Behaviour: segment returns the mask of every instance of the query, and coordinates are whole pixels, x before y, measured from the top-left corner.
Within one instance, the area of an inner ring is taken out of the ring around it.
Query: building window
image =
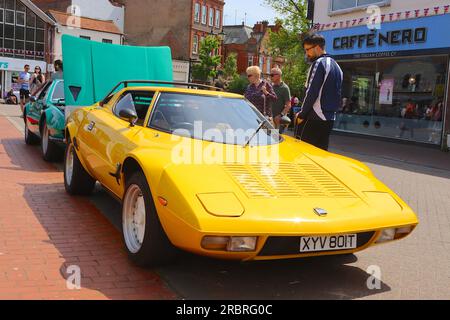
[[[202,24],[205,24],[206,26],[207,20],[207,8],[206,6],[202,6]]]
[[[355,8],[369,6],[367,5],[378,4],[384,4],[389,2],[389,0],[331,0],[331,11],[336,11]]]
[[[199,3],[195,3],[195,10],[194,21],[196,22],[200,22],[200,5]]]
[[[262,71],[264,70],[263,65],[264,67],[264,56],[260,56],[259,59],[259,66]]]
[[[211,28],[214,24],[214,10],[213,8],[209,8],[209,26],[211,26]]]
[[[266,62],[266,73],[269,74],[270,74],[271,70],[271,57],[267,57]]]
[[[248,67],[253,66],[253,55],[249,55],[248,58]]]
[[[114,42],[110,39],[102,39],[102,42],[105,43],[111,44]]]
[[[0,23],[3,23],[4,21],[4,10],[0,8]]]
[[[215,20],[215,24],[216,28],[220,28],[221,22],[220,24],[221,18],[221,14],[220,10],[216,10],[215,13],[216,11]]]
[[[5,10],[5,23],[8,24],[14,24],[15,22],[15,15],[13,10]]]
[[[16,12],[16,25],[21,26],[25,26],[25,13],[23,12]]]
[[[192,52],[195,54],[199,53],[198,52],[198,35],[194,35],[193,40],[193,45]]]
[[[80,35],[81,40],[82,39],[91,40],[91,37],[87,36]]]

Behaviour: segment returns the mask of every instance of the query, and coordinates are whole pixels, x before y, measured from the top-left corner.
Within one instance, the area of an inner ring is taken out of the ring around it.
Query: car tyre
[[[161,225],[145,175],[141,172],[136,172],[127,180],[122,209],[122,224],[124,243],[130,259],[137,265],[143,267],[158,266],[172,262],[176,256],[176,249],[171,243]]]
[[[63,154],[63,150],[57,145],[52,141],[50,139],[49,131],[46,123],[44,122],[41,134],[41,149],[44,161],[53,162],[61,160]]]
[[[82,165],[78,157],[73,144],[69,143],[66,148],[64,160],[64,183],[66,192],[72,195],[89,195],[93,192],[95,185],[96,180],[93,179],[86,171]]]
[[[37,136],[29,130],[28,125],[26,118],[26,113],[24,116],[24,125],[25,123],[24,130],[24,139],[26,144],[29,145],[36,145],[39,141],[39,140],[38,136]]]

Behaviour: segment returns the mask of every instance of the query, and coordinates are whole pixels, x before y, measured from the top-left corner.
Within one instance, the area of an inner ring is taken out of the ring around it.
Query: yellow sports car
[[[97,181],[122,203],[123,238],[130,258],[139,265],[156,265],[171,259],[175,247],[198,254],[218,258],[244,260],[278,259],[353,253],[375,245],[401,239],[409,235],[418,224],[418,220],[411,208],[373,175],[367,166],[357,161],[321,150],[288,136],[280,136],[268,121],[242,96],[218,91],[193,89],[141,81],[141,86],[130,81],[124,82],[102,101],[91,106],[77,109],[68,117],[65,134],[67,143],[64,176],[66,191],[71,194],[89,194]]]

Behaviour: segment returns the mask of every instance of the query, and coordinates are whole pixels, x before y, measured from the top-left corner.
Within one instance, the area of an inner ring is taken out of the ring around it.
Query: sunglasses
[[[278,75],[280,74],[270,74],[270,77],[273,77]]]
[[[250,74],[246,76],[249,78],[250,78],[254,76],[255,75]]]
[[[318,46],[316,45],[308,48],[304,48],[304,49],[306,52],[310,50],[315,48],[316,47]]]

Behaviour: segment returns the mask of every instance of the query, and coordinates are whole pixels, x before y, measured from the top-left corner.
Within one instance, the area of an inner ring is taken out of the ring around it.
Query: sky
[[[273,25],[276,15],[275,11],[272,8],[265,4],[263,0],[225,0],[224,15],[224,25],[228,25],[241,24],[246,17],[246,25],[252,26],[258,21],[267,20]],[[245,12],[247,14],[245,17]]]

